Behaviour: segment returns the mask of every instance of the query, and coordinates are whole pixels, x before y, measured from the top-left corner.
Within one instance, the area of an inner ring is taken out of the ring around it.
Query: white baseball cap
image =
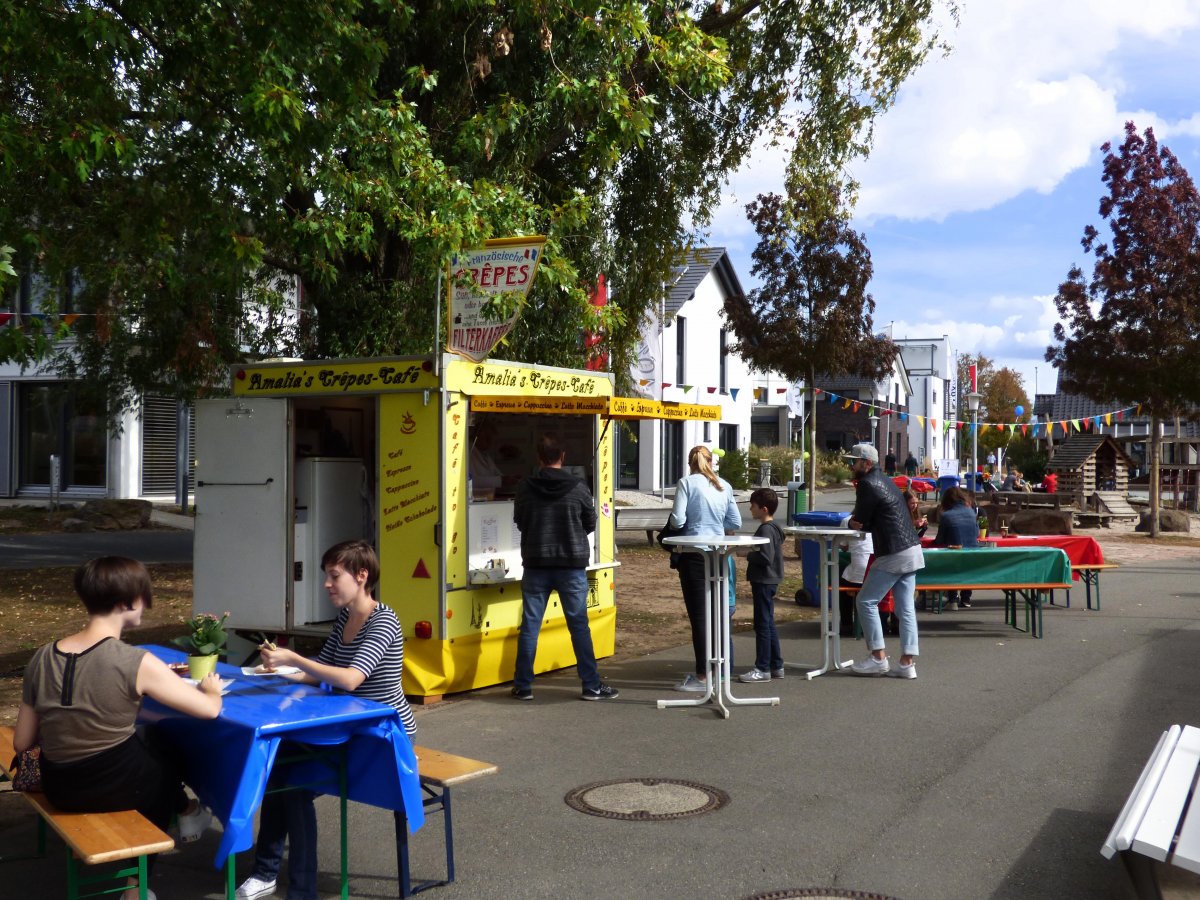
[[[846,458],[867,460],[873,464],[878,464],[879,458],[878,451],[873,445],[866,443],[859,443],[852,446],[844,455]]]

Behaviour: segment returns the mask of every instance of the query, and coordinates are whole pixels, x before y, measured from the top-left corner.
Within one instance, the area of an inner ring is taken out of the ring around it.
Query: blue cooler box
[[[801,605],[819,606],[819,575],[821,563],[821,546],[819,541],[813,539],[801,538],[800,543],[803,589],[797,593],[796,602]],[[798,526],[821,527],[839,527],[844,519],[848,516],[848,512],[813,511],[793,515],[793,523]]]

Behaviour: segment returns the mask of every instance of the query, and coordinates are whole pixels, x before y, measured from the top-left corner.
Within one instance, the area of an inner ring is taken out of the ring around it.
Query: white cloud
[[[1053,389],[1056,379],[1055,371],[1044,359],[1045,348],[1053,342],[1052,327],[1059,319],[1051,294],[1025,297],[994,296],[985,303],[982,320],[944,318],[937,310],[926,310],[918,321],[898,320],[892,323],[894,338],[926,337],[931,334],[946,335],[953,349],[962,353],[981,354],[995,361],[996,366],[1010,368],[1022,376],[1025,389],[1032,401],[1035,390],[1045,393]]]
[[[955,49],[949,57],[930,59],[905,88],[898,103],[878,124],[873,154],[857,173],[863,185],[858,215],[867,221],[882,216],[940,220],[954,212],[986,210],[1027,190],[1051,193],[1066,175],[1087,164],[1101,143],[1118,135],[1130,112],[1120,108],[1120,95],[1127,87],[1118,62],[1122,46],[1132,41],[1176,42],[1181,32],[1200,26],[1200,6],[1175,0],[1151,0],[1138,4],[1076,0],[1054,4],[1031,0],[966,5],[960,28],[947,36]],[[1138,126],[1153,124],[1143,112]]]

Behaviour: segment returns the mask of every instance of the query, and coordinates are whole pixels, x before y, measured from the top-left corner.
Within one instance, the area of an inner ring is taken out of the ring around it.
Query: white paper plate
[[[298,674],[301,670],[294,666],[279,666],[272,672],[263,672],[257,671],[257,667],[241,667],[242,674],[249,676],[262,676]]]
[[[221,692],[223,695],[227,693],[233,683],[233,679],[220,679],[221,688]],[[189,677],[182,679],[192,685],[197,685],[200,683],[196,680]]]

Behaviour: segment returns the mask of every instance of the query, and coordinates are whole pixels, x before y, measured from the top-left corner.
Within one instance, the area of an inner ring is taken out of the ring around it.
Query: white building
[[[900,348],[900,356],[912,387],[912,395],[909,401],[908,422],[909,447],[923,466],[936,467],[936,462],[945,459],[962,459],[959,450],[959,432],[957,428],[956,363],[948,337],[944,335],[938,338],[892,338]]]
[[[667,287],[663,307],[645,324],[639,358],[632,373],[637,391],[647,398],[721,406],[721,422],[630,421],[622,427],[618,447],[618,488],[654,491],[673,484],[687,472],[687,451],[698,444],[745,451],[751,443],[762,445],[789,444],[794,426],[788,404],[790,385],[779,375],[752,374],[746,362],[729,348],[736,341],[724,318],[724,298],[744,293],[724,247],[692,250],[686,263],[677,268],[675,281]]]

